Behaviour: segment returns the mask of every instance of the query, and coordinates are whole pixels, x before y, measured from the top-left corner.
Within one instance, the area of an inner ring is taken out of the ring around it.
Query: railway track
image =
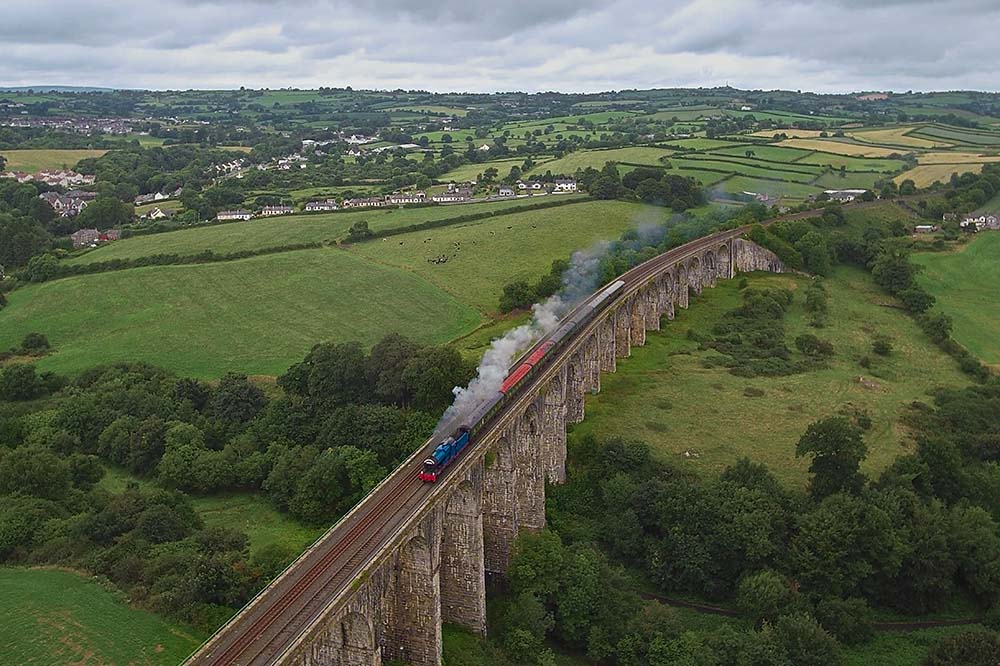
[[[424,484],[417,477],[421,462],[438,442],[432,438],[399,467],[242,610],[186,662],[189,666],[263,666],[274,663],[324,611],[326,607],[350,586],[382,548],[399,536],[434,491],[442,492],[447,480],[461,465],[453,465],[436,485]],[[696,240],[651,259],[621,276],[625,283],[619,298],[632,294],[665,266],[741,235],[745,229],[734,229]],[[563,344],[548,364],[548,369],[530,376],[520,394],[482,429],[474,442],[463,452],[460,460],[469,458],[493,430],[504,425],[504,416],[551,378],[561,359],[575,352],[578,344]],[[574,342],[584,338],[600,322],[596,319],[573,335]]]

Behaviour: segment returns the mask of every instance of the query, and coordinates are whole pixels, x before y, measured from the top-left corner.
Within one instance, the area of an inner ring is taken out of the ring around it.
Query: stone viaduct
[[[525,391],[497,418],[494,426],[452,466],[391,542],[376,551],[348,589],[329,601],[320,617],[303,629],[271,663],[305,666],[376,666],[396,659],[412,666],[436,666],[442,662],[441,622],[455,623],[483,635],[486,631],[486,577],[506,573],[516,536],[524,530],[540,530],[545,524],[545,483],[562,483],[566,474],[566,425],[584,420],[585,393],[600,391],[602,372],[615,372],[617,360],[629,356],[632,347],[644,345],[647,330],[659,330],[662,317],[673,319],[676,308],[688,308],[689,296],[743,271],[783,271],[777,256],[731,232],[722,232],[679,248],[678,256],[627,284],[604,311],[574,336],[529,391]]]

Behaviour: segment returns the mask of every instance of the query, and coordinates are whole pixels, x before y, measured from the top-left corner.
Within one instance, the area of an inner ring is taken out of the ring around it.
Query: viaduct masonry
[[[659,330],[662,317],[673,319],[677,308],[688,308],[689,296],[741,272],[785,270],[776,255],[728,231],[711,237],[717,239],[661,267],[643,281],[623,288],[614,302],[574,337],[564,352],[545,369],[543,379],[499,416],[496,425],[455,463],[430,496],[390,543],[374,554],[350,588],[331,600],[320,615],[271,663],[301,666],[377,666],[396,659],[412,666],[439,666],[442,658],[441,622],[455,623],[481,635],[486,633],[486,575],[505,575],[517,535],[523,531],[540,530],[545,524],[545,486],[565,481],[566,425],[584,420],[585,394],[599,392],[602,372],[615,372],[618,359],[629,357],[632,347],[644,345],[647,330]]]

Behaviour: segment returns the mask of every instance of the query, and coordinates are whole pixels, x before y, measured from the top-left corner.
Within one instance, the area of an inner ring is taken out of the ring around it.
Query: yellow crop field
[[[878,146],[861,145],[823,139],[789,139],[779,142],[777,145],[808,150],[813,150],[843,155],[861,157],[884,157],[901,153],[900,149],[891,149]]]
[[[1000,155],[981,155],[977,153],[961,152],[928,152],[918,156],[918,163],[922,165],[927,164],[955,164],[1000,162]]]
[[[953,173],[980,172],[984,165],[980,163],[963,163],[959,164],[928,164],[920,165],[897,176],[893,179],[898,184],[907,179],[913,180],[916,187],[927,187],[936,181],[947,182]]]
[[[890,128],[852,131],[846,134],[857,140],[877,144],[884,144],[917,148],[930,148],[949,147],[955,144],[939,139],[931,140],[907,135],[916,128],[911,126]]]

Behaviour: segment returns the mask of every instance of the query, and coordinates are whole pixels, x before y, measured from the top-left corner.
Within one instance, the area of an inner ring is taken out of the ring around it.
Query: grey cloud
[[[548,0],[509,0],[505,3],[483,0],[178,0],[128,4],[110,0],[3,0],[0,10],[0,36],[5,56],[0,63],[0,84],[81,83],[127,87],[196,87],[352,85],[358,87],[483,91],[502,89],[587,91],[656,86],[733,84],[745,87],[809,89],[824,91],[882,88],[949,89],[957,87],[998,88],[1000,81],[989,58],[970,57],[963,44],[992,44],[1000,12],[995,0],[796,0]]]

